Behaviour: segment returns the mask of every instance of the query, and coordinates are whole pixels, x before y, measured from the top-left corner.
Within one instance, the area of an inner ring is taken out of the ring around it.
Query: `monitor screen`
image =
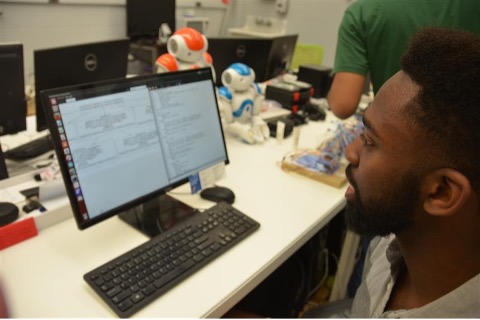
[[[154,42],[158,39],[160,26],[164,23],[168,24],[170,30],[175,31],[176,7],[176,0],[127,0],[126,3],[127,29],[127,36],[133,41],[141,41]]]
[[[24,74],[23,45],[18,43],[0,43],[0,135],[11,134],[26,130],[26,102],[25,95]]]
[[[233,63],[240,62],[249,66],[255,71],[256,77],[256,82],[263,82],[276,77],[281,74],[286,70],[288,70],[295,47],[298,35],[288,35],[270,38],[239,38],[235,37],[227,38],[208,38],[208,51],[212,56],[214,68],[216,73],[217,85],[221,86],[221,73]]]
[[[47,123],[39,94],[42,90],[78,84],[125,77],[127,72],[129,41],[127,38],[117,40],[91,43],[40,50],[34,50],[34,65],[36,117],[37,132],[47,129]]]
[[[208,35],[208,30],[209,20],[208,18],[198,17],[188,17],[184,18],[185,23],[185,27],[191,28],[196,30],[204,35]]]
[[[228,157],[210,68],[148,75],[81,85],[44,91],[42,97],[47,110],[50,129],[65,185],[78,227],[82,229],[129,209],[188,181],[189,176],[219,163],[228,163]]]

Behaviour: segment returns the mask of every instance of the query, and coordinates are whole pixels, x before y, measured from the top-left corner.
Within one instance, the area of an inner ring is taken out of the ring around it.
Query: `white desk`
[[[337,189],[313,180],[283,172],[276,163],[291,149],[293,138],[289,137],[280,145],[274,138],[263,145],[248,145],[228,137],[227,145],[231,163],[226,168],[226,177],[218,183],[232,189],[236,194],[235,207],[261,223],[260,229],[236,246],[139,312],[133,317],[181,317],[185,318],[220,317],[238,302],[333,218],[344,207],[344,188]],[[83,280],[82,275],[109,260],[146,241],[146,237],[126,224],[116,216],[83,231],[78,230],[72,218],[40,231],[38,236],[17,244],[0,252],[1,280],[11,316],[24,318],[59,317],[91,317],[100,318],[116,316]],[[299,146],[304,147],[316,146],[332,119],[330,114],[326,122],[312,123],[302,128]],[[193,205],[206,206],[208,202],[200,199],[198,195],[177,196]]]

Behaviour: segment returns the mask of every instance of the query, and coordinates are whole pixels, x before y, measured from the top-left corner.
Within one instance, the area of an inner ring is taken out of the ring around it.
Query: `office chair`
[[[295,48],[291,63],[290,69],[294,71],[298,70],[299,66],[309,64],[318,65],[322,65],[323,61],[324,50],[322,46],[318,45],[308,44],[297,44]]]

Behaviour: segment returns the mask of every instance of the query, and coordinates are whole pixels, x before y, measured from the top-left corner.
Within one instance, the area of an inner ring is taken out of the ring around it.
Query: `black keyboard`
[[[130,316],[150,303],[195,272],[228,250],[259,228],[260,224],[226,203],[222,202],[203,212],[195,214],[191,217],[156,237],[84,275],[84,279],[118,316],[122,318]]]
[[[16,160],[23,160],[32,159],[53,150],[54,148],[52,140],[49,134],[40,137],[19,146],[4,152],[5,159]]]

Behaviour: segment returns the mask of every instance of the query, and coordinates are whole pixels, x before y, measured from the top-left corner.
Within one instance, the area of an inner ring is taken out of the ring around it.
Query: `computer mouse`
[[[228,188],[224,187],[217,186],[213,186],[202,190],[200,193],[201,198],[211,201],[216,202],[226,202],[230,204],[233,204],[235,200],[235,195],[233,191]]]

